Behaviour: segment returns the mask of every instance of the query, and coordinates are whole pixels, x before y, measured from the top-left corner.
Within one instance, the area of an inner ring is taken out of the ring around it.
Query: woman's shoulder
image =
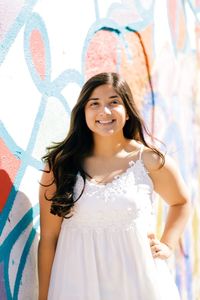
[[[146,168],[150,171],[152,171],[159,170],[165,163],[166,157],[163,153],[159,151],[159,152],[157,152],[152,149],[145,146],[142,146],[143,149],[141,155],[141,159],[142,159],[144,163]],[[160,152],[160,155],[159,153]]]
[[[160,168],[161,165],[162,167],[165,157],[165,155],[160,151],[156,151],[146,146],[142,143],[137,141],[132,140],[129,145],[131,150],[132,147],[132,153],[135,154],[135,153],[137,154],[137,158],[142,160],[145,166],[149,170],[155,170]]]
[[[158,152],[157,152],[152,149],[145,146],[143,146],[142,157],[143,162],[146,168],[149,172],[151,172],[155,173],[154,171],[164,171],[162,172],[168,171],[171,173],[173,173],[177,171],[178,167],[176,161],[168,154],[161,152],[163,151],[158,150]],[[160,173],[161,172],[156,172],[156,173]]]
[[[166,200],[168,204],[173,205],[177,204],[177,200],[180,204],[183,199],[189,198],[189,193],[181,173],[178,165],[176,161],[173,157],[168,154],[163,154],[164,158],[164,163],[161,157],[151,149],[144,147],[142,158],[145,166],[149,173],[154,185],[154,189],[157,193],[161,195],[162,198]]]

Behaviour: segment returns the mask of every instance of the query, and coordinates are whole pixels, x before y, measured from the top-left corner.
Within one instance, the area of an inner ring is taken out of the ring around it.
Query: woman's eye
[[[95,107],[99,105],[99,103],[97,102],[93,102],[89,105],[92,107]]]
[[[114,100],[110,103],[115,104],[119,104],[119,100],[115,99],[117,100]]]

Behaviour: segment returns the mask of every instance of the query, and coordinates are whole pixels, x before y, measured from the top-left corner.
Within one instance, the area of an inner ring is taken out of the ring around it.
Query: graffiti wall
[[[200,0],[194,0],[144,0],[84,0],[63,1],[33,0],[12,1],[0,0],[0,153],[0,300],[37,300],[37,247],[39,236],[38,184],[41,174],[41,158],[45,152],[45,148],[54,141],[59,141],[64,138],[68,129],[70,112],[76,100],[81,87],[86,79],[100,71],[116,71],[123,75],[130,85],[137,103],[152,133],[165,143],[168,153],[175,158],[190,190],[193,207],[193,212],[172,264],[172,268],[183,300],[200,300],[200,232],[200,167],[200,144],[199,140],[200,126]],[[157,211],[158,215],[157,230],[160,235],[166,213],[166,206],[158,199]]]

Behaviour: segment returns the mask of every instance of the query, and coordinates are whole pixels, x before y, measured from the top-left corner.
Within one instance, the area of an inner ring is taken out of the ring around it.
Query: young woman
[[[179,299],[178,291],[165,261],[172,253],[183,231],[189,215],[189,206],[188,193],[182,178],[172,159],[163,155],[159,150],[147,144],[144,134],[148,133],[133,100],[131,92],[126,82],[117,73],[101,73],[88,80],[83,87],[78,100],[71,114],[71,121],[69,133],[64,141],[49,148],[44,160],[46,164],[41,181],[40,194],[40,207],[41,235],[39,245],[39,300],[175,300]],[[152,231],[154,198],[153,191],[157,192],[169,205],[168,215],[162,236],[159,241]]]

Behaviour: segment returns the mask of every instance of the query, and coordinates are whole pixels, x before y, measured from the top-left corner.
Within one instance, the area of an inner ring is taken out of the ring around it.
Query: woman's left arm
[[[189,193],[180,172],[173,159],[165,155],[165,161],[164,165],[160,168],[155,168],[156,164],[160,163],[160,158],[156,157],[155,154],[147,153],[146,158],[148,162],[151,166],[149,172],[151,177],[154,184],[154,190],[166,201],[169,206],[168,213],[163,233],[159,242],[154,236],[150,235],[150,243],[154,257],[167,258],[172,250],[176,247],[181,236],[183,232],[187,222],[190,214],[190,206]]]

